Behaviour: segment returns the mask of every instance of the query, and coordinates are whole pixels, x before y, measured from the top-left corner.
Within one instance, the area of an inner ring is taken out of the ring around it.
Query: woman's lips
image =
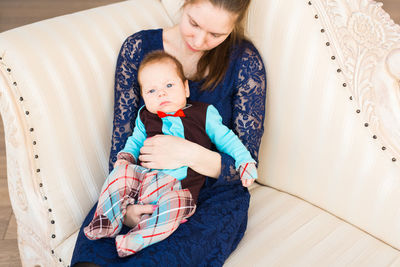
[[[186,42],[187,46],[191,51],[195,52],[199,52],[200,50],[195,49],[189,45],[190,44]]]

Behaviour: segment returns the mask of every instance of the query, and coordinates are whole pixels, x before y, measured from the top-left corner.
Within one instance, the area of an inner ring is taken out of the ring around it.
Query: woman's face
[[[237,15],[218,7],[213,6],[209,1],[203,0],[192,4],[188,4],[184,7],[182,17],[180,24],[180,29],[183,40],[188,49],[193,52],[197,52],[211,50],[223,42],[233,30],[236,21]]]

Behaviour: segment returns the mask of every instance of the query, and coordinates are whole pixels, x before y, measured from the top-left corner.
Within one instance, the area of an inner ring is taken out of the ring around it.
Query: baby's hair
[[[161,50],[157,50],[149,53],[145,56],[140,64],[138,71],[138,75],[139,85],[140,83],[140,78],[139,78],[141,70],[146,66],[150,64],[169,61],[175,65],[176,71],[179,77],[181,78],[182,82],[186,82],[186,77],[185,77],[182,64],[173,56]]]

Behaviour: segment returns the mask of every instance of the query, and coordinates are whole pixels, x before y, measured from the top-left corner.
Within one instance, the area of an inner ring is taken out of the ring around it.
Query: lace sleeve
[[[245,49],[240,62],[236,85],[237,90],[234,97],[233,118],[233,130],[238,136],[249,151],[253,158],[258,162],[258,153],[261,140],[264,130],[263,126],[265,113],[266,83],[266,75],[264,65],[261,57],[256,49],[252,46]],[[218,183],[224,183],[240,179],[235,167],[235,163],[232,157],[221,152],[221,174],[218,179]]]
[[[117,61],[115,77],[114,113],[113,128],[109,165],[109,170],[111,171],[114,163],[117,159],[117,154],[124,146],[127,139],[132,132],[133,127],[133,123],[137,114],[139,102],[139,86],[137,80],[137,71],[141,58],[142,48],[142,37],[140,33],[137,33],[127,38],[121,48]]]

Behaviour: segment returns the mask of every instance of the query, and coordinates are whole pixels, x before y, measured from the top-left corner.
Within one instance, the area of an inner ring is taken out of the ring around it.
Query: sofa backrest
[[[259,182],[300,197],[330,212],[395,247],[400,249],[400,99],[400,27],[392,22],[377,2],[366,0],[355,1],[339,0],[283,1],[279,0],[253,0],[248,17],[248,34],[260,50],[267,67],[268,86],[265,131],[261,147],[259,168],[261,175]]]
[[[8,157],[8,176],[11,193],[14,212],[18,213],[17,218],[30,217],[32,225],[51,226],[36,237],[39,240],[47,235],[53,242],[50,247],[55,247],[78,229],[89,210],[97,200],[101,187],[108,172],[108,162],[112,129],[114,76],[117,57],[123,41],[130,35],[142,29],[166,27],[173,25],[159,0],[133,0],[97,8],[32,24],[0,34],[0,88],[1,107],[6,135],[6,150]],[[22,221],[18,221],[18,227],[25,227]]]

